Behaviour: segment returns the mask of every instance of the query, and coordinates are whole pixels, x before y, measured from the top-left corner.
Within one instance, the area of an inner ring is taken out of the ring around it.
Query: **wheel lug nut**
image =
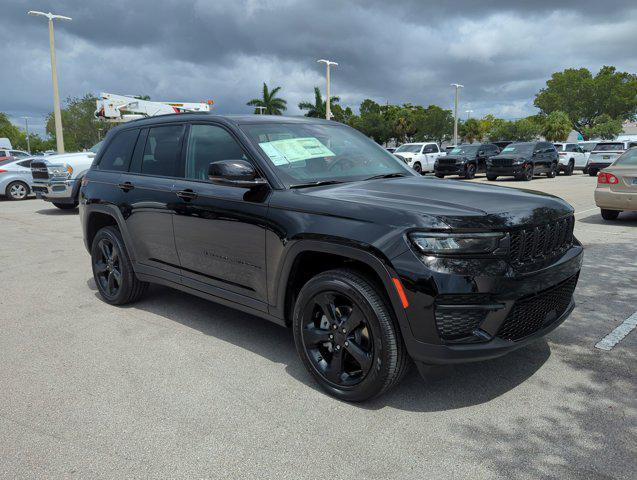
[[[341,346],[340,348],[340,345],[336,345],[336,350],[340,350]]]
[[[336,330],[337,328],[338,327],[334,324],[332,327],[333,330]]]
[[[345,347],[348,347],[349,346],[349,342],[346,341],[344,344]]]
[[[346,333],[346,329],[344,327],[342,330],[342,333],[346,334],[344,333]]]
[[[334,337],[331,333],[329,336],[329,339],[333,339]]]

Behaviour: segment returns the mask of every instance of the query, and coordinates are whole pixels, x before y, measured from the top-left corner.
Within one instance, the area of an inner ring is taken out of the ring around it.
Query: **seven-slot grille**
[[[32,161],[31,166],[32,177],[35,179],[49,179],[49,175],[46,163],[39,161]]]
[[[514,266],[519,266],[535,262],[545,258],[550,258],[569,248],[573,243],[574,216],[571,216],[558,221],[534,227],[530,227],[510,233],[510,260]]]
[[[439,158],[438,161],[439,165],[455,165],[457,161],[456,159],[450,158]]]
[[[498,167],[509,167],[513,166],[514,159],[498,158],[492,158],[491,161],[492,161],[492,165]]]
[[[497,336],[507,340],[518,340],[530,335],[551,324],[565,313],[571,301],[577,283],[578,273],[568,279],[550,288],[516,301],[511,311],[498,331]]]

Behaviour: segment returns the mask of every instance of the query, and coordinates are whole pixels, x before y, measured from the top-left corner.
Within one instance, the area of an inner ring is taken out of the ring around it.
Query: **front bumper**
[[[47,201],[58,203],[74,203],[77,184],[77,179],[62,179],[58,180],[54,179],[40,181],[34,180],[32,189],[37,198]]]
[[[515,165],[505,167],[501,166],[487,166],[487,174],[491,174],[501,176],[514,176],[523,173],[524,165],[526,164],[513,164]]]
[[[447,164],[439,165],[439,164],[435,166],[435,173],[439,174],[450,175],[464,175],[465,171],[464,169],[465,165],[461,163],[459,164],[451,164],[453,165]]]
[[[596,205],[602,209],[628,211],[637,211],[637,193],[625,192],[619,192],[611,191],[610,188],[596,188],[594,195]]]
[[[426,364],[447,364],[486,360],[506,354],[547,334],[561,324],[575,307],[572,295],[582,265],[583,249],[578,242],[556,259],[543,263],[534,271],[517,272],[504,260],[491,259],[485,260],[428,259],[424,261],[410,250],[391,260],[403,284],[409,305],[405,312],[408,325],[401,328],[408,351],[415,361]],[[456,327],[455,320],[443,316],[460,312],[460,321],[471,320],[473,333],[452,339],[444,336]],[[482,300],[465,302],[466,298]]]

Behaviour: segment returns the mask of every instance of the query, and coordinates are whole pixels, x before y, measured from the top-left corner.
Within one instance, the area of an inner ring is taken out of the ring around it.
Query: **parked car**
[[[597,180],[597,187],[594,194],[596,205],[600,208],[602,217],[606,220],[615,220],[622,211],[637,211],[637,147],[632,147],[615,160],[613,164],[599,172]]]
[[[90,167],[96,154],[103,142],[99,142],[86,152],[52,155],[33,161],[31,167],[33,178],[33,190],[37,198],[50,202],[56,207],[62,209],[75,209],[78,205],[79,188],[82,179]]]
[[[550,178],[554,178],[556,174],[558,166],[558,153],[552,143],[543,141],[537,141],[535,142],[524,142],[512,143],[507,146],[497,155],[487,160],[487,178],[490,182],[496,180],[498,176],[514,176],[516,179],[528,181],[532,180],[533,176],[544,173]]]
[[[555,329],[573,311],[573,295],[582,263],[583,247],[573,236],[574,208],[555,196],[492,186],[441,181],[421,176],[358,131],[344,125],[320,119],[246,115],[226,117],[196,112],[134,120],[110,131],[80,189],[80,219],[97,289],[104,302],[119,306],[139,299],[151,281],[246,311],[290,328],[302,363],[323,389],[342,400],[362,401],[382,393],[398,383],[407,370],[410,356],[421,369],[425,364],[473,361],[497,357],[527,344]]]
[[[495,142],[490,142],[495,145],[501,150],[502,150],[507,146],[512,143],[514,143],[511,141],[493,141]]]
[[[0,149],[0,161],[9,159],[14,158],[19,159],[23,158],[27,158],[32,155],[25,151],[10,149]]]
[[[423,143],[411,143],[403,144],[393,153],[405,159],[406,163],[418,173],[424,173],[433,172],[435,160],[444,154],[441,151],[437,143],[429,142]]]
[[[475,178],[476,173],[486,173],[486,160],[496,155],[500,152],[499,148],[492,144],[464,144],[458,146],[449,152],[446,156],[440,157],[436,160],[434,167],[436,177],[443,178],[447,175],[459,175],[467,179]]]
[[[575,143],[553,143],[558,153],[559,157],[558,172],[564,172],[565,175],[571,175],[574,170],[582,170],[586,167],[587,161],[587,156],[582,147]]]
[[[31,158],[8,158],[10,159],[0,160],[0,193],[10,200],[24,200],[32,191],[33,180],[30,167],[32,160]]]
[[[627,146],[626,142],[610,141],[603,141],[597,143],[597,144],[590,153],[587,169],[590,176],[596,176],[600,170],[609,166],[623,153],[627,150]]]
[[[390,153],[394,153],[396,149],[395,147],[386,147],[385,149]]]
[[[456,148],[456,145],[449,145],[444,148],[444,152],[442,152],[446,155],[455,148]]]

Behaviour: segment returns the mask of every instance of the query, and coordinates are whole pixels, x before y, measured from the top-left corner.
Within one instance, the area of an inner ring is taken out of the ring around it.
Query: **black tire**
[[[527,181],[531,181],[534,175],[534,165],[532,164],[527,164],[524,168],[523,173],[515,177],[519,180]]]
[[[476,167],[474,164],[470,163],[465,167],[465,171],[464,178],[467,179],[471,179],[475,177],[476,171]]]
[[[601,209],[601,215],[604,220],[615,220],[618,218],[620,211],[615,210]]]
[[[574,166],[574,161],[572,158],[569,162],[569,163],[564,172],[566,176],[570,176],[573,174],[575,165]]]
[[[593,177],[597,176],[598,172],[598,170],[596,169],[589,168],[588,171],[589,176]]]
[[[54,206],[60,209],[65,210],[71,210],[77,208],[78,204],[78,202],[70,203],[72,204],[60,203],[52,202]]]
[[[324,272],[310,279],[301,290],[295,304],[292,326],[297,352],[304,365],[318,383],[328,393],[344,401],[361,402],[382,394],[400,382],[407,371],[410,363],[399,328],[393,318],[389,303],[367,278],[351,270],[339,269]]]
[[[555,178],[557,173],[557,168],[558,168],[556,163],[552,163],[551,166],[550,170],[547,173],[547,178]]]
[[[487,174],[486,176],[488,181],[495,181],[498,177],[497,175]]]
[[[417,163],[414,163],[413,169],[418,173],[422,174],[422,168],[420,162],[415,162]]]
[[[30,191],[29,187],[26,183],[19,181],[15,181],[8,184],[5,190],[5,194],[8,199],[14,201],[26,200]]]
[[[91,262],[95,283],[102,299],[106,302],[113,305],[123,305],[137,301],[144,293],[148,287],[148,283],[140,281],[135,274],[122,237],[118,229],[112,226],[107,226],[99,230],[93,240],[91,248]]]
[[[589,173],[589,169],[587,165],[586,167],[584,167],[582,171],[584,173],[582,174],[587,174]]]
[[[436,173],[435,172],[435,176],[438,178],[445,178],[445,175],[444,174]]]

